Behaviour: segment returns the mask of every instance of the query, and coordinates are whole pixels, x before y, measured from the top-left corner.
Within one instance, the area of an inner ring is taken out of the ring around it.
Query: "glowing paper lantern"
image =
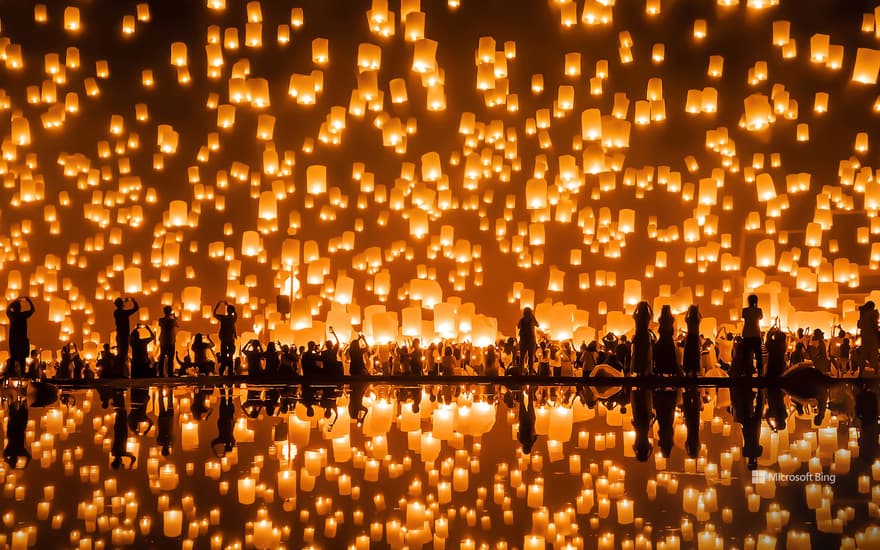
[[[867,48],[858,48],[857,50],[855,63],[851,80],[865,84],[876,84],[878,75],[880,71],[880,51]]]
[[[307,192],[311,195],[316,195],[325,193],[327,190],[327,177],[326,166],[320,165],[312,165],[307,168],[306,176],[307,184]]]

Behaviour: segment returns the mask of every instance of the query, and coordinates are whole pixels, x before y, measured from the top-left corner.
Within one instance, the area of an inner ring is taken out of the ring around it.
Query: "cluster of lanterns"
[[[104,301],[124,293],[144,296],[143,320],[160,304],[173,304],[190,321],[209,322],[212,295],[239,304],[251,331],[266,338],[322,339],[327,324],[363,329],[372,342],[417,335],[491,341],[508,325],[476,313],[460,296],[486,296],[489,289],[513,307],[543,307],[552,318],[538,317],[554,338],[606,331],[639,300],[696,301],[720,323],[737,319],[742,295],[753,292],[771,297],[771,315],[792,326],[803,318],[831,312],[851,327],[866,281],[879,266],[880,188],[871,165],[870,119],[880,104],[863,93],[878,81],[880,49],[853,46],[880,36],[877,12],[853,13],[852,36],[813,33],[805,45],[796,20],[779,19],[774,0],[716,0],[718,16],[685,22],[691,32],[646,44],[612,0],[554,1],[549,6],[561,33],[596,41],[593,30],[616,29],[616,40],[585,50],[560,47],[557,62],[530,67],[523,58],[530,41],[480,35],[452,44],[432,27],[432,18],[472,17],[456,0],[434,15],[417,0],[372,0],[358,36],[312,34],[308,8],[208,0],[204,42],[177,36],[143,45],[149,25],[160,24],[147,2],[118,9],[119,42],[155,50],[153,62],[133,69],[141,84],[126,112],[108,106],[127,87],[112,51],[99,51],[92,42],[91,7],[34,4],[32,14],[0,14],[0,70],[11,76],[0,89],[0,113],[7,117],[0,158],[9,230],[0,240],[7,299],[24,293],[44,300],[60,341],[81,337],[90,349],[109,338],[99,318]],[[727,52],[716,31],[737,11],[749,11],[756,56],[742,75],[724,58],[748,56],[748,51]],[[705,133],[705,151],[684,150],[639,166],[642,148],[654,146],[652,132]],[[701,58],[706,70],[694,77],[669,76],[681,47]],[[779,77],[792,70],[827,74],[824,90]],[[56,32],[72,45],[51,52],[29,32]],[[664,1],[651,0],[637,17],[659,22],[670,13]],[[826,140],[853,140],[845,158],[829,158]],[[569,306],[576,292],[594,291],[590,314]],[[807,156],[814,142],[823,154],[806,162],[780,150],[793,144]],[[271,302],[280,293],[293,298],[291,317]],[[439,120],[457,121],[457,132],[438,135]],[[289,58],[297,62],[267,71],[264,60]],[[212,269],[219,284],[194,292]],[[55,144],[76,132],[74,148]],[[177,101],[187,106],[169,114],[166,105]],[[505,274],[499,286],[489,267]],[[834,127],[821,137],[811,127]]]

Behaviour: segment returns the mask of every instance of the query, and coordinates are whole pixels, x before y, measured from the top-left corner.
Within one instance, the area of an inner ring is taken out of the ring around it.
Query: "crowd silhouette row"
[[[635,329],[631,337],[609,333],[596,342],[554,341],[542,334],[531,308],[525,308],[514,336],[482,348],[467,342],[431,342],[424,346],[418,337],[402,342],[369,345],[362,334],[344,345],[330,326],[331,338],[322,343],[310,341],[302,345],[252,339],[238,346],[237,313],[234,305],[220,300],[212,311],[219,324],[217,344],[209,334],[195,333],[182,356],[176,352],[179,322],[171,307],[166,305],[158,322],[158,336],[146,323],[131,324],[131,317],[140,310],[136,299],[118,297],[114,302],[115,348],[106,342],[93,363],[83,358],[75,342],[67,343],[49,360],[30,344],[27,324],[35,309],[30,297],[17,298],[7,307],[9,356],[3,375],[36,379],[103,379],[214,375],[238,375],[298,379],[355,377],[374,375],[425,376],[482,376],[535,375],[543,377],[569,377],[597,375],[780,376],[791,367],[809,367],[829,376],[859,376],[878,372],[878,309],[870,300],[860,307],[858,334],[851,334],[836,326],[828,341],[822,329],[783,330],[776,321],[766,332],[761,329],[763,313],[754,294],[742,312],[742,331],[738,335],[723,328],[710,338],[700,333],[701,313],[695,304],[687,310],[684,330],[677,329],[671,307],[663,306],[655,325],[653,308],[645,301],[638,303],[633,314]]]

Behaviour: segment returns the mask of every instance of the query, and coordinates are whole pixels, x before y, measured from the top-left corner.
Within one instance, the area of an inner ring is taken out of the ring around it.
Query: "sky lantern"
[[[829,57],[830,41],[830,36],[826,34],[816,33],[810,37],[810,60],[814,63],[825,63]]]
[[[329,40],[325,38],[315,38],[312,42],[312,62],[318,65],[326,65],[329,61]]]
[[[307,186],[307,192],[312,195],[316,195],[326,193],[327,189],[327,175],[326,166],[320,165],[312,165],[307,168],[306,174]]]
[[[768,97],[762,94],[753,94],[744,99],[745,109],[745,125],[748,130],[753,131],[759,131],[768,127],[775,119],[771,105]]]
[[[72,6],[68,6],[64,8],[63,17],[63,25],[65,30],[72,32],[77,32],[81,30],[81,26],[80,11],[78,7]]]
[[[411,70],[417,73],[428,73],[437,71],[436,55],[437,47],[437,42],[429,39],[422,39],[415,42]]]
[[[187,45],[183,42],[173,42],[171,45],[171,56],[170,61],[173,66],[178,67],[185,67],[188,63],[188,56]]]
[[[856,62],[853,68],[852,80],[866,84],[877,84],[877,73],[880,72],[880,51],[867,48],[860,48],[856,50]]]

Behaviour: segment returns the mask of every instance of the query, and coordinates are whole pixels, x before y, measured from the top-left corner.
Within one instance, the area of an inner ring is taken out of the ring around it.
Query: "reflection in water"
[[[271,387],[255,386],[112,388],[61,393],[48,384],[11,382],[3,391],[4,506],[0,545],[62,547],[191,545],[197,548],[258,547],[475,547],[542,548],[546,546],[582,548],[805,548],[822,545],[869,547],[880,543],[877,501],[880,490],[877,390],[868,383],[818,386],[804,373],[793,373],[786,384],[758,389],[741,382],[728,388],[670,387],[557,387],[485,385],[400,386],[378,385]]]

